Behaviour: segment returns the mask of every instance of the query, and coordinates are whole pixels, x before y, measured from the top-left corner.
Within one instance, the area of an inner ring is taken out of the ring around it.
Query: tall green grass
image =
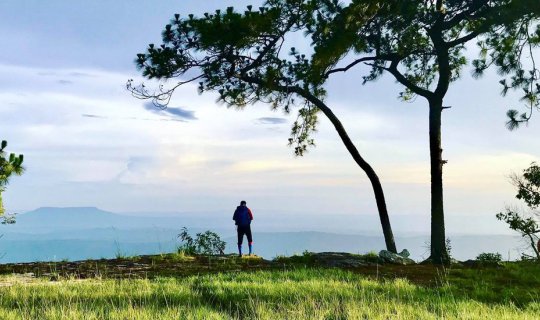
[[[443,286],[432,288],[417,286],[404,279],[380,281],[370,280],[358,274],[334,269],[299,269],[288,271],[268,271],[227,273],[193,276],[184,278],[132,279],[114,280],[106,279],[47,281],[18,282],[9,277],[2,278],[0,290],[0,319],[215,319],[442,319],[539,319],[540,305],[536,289],[532,288],[527,299],[515,300],[502,297],[498,300],[486,299],[480,291],[473,291],[469,295],[450,281]],[[466,281],[466,275],[461,275],[457,281]]]

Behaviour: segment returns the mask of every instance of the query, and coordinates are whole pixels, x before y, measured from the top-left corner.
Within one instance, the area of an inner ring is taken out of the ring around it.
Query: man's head
[[[242,200],[240,203],[241,206],[245,206],[246,205],[246,201]]]

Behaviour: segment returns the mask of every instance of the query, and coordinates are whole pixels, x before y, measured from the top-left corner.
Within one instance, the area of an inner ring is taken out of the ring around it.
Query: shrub
[[[181,239],[182,244],[178,247],[178,252],[183,254],[190,255],[196,254],[196,248],[194,239],[191,236],[188,232],[188,229],[185,227],[183,227],[181,232],[177,237]]]
[[[506,208],[505,212],[501,212],[496,215],[497,219],[506,222],[511,229],[519,233],[526,241],[534,253],[534,256],[527,253],[522,253],[522,260],[530,260],[535,259],[540,262],[540,215],[537,210],[540,206],[540,166],[533,162],[530,167],[524,170],[522,175],[514,174],[510,177],[511,181],[518,190],[516,198],[524,201],[528,207],[527,211],[509,207]]]
[[[202,254],[206,255],[217,254],[223,254],[225,249],[226,243],[220,239],[219,235],[213,232],[208,230],[203,233],[197,233],[194,239],[189,233],[187,228],[183,227],[181,232],[178,236],[182,243],[178,250],[178,251],[187,255]]]
[[[378,253],[374,251],[371,251],[363,255],[361,255],[366,261],[373,262],[377,262],[379,261],[379,257]]]
[[[502,257],[500,253],[480,253],[476,258],[477,261],[489,263],[497,263],[502,261]]]
[[[306,250],[304,250],[302,254],[295,254],[289,257],[283,255],[279,255],[274,258],[273,260],[277,262],[284,263],[295,263],[310,264],[314,262],[315,260],[315,254]]]

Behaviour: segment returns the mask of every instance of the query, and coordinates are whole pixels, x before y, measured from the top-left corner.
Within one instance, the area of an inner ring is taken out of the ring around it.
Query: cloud
[[[41,71],[43,72],[38,72],[37,75],[42,76],[54,76],[58,74],[56,72],[48,71]]]
[[[283,118],[275,117],[262,117],[257,119],[256,119],[258,124],[264,124],[262,125],[271,124],[283,124],[287,122],[287,119]]]
[[[163,109],[156,107],[151,101],[144,103],[143,107],[147,110],[153,113],[161,115],[166,115],[171,116],[175,118],[179,118],[183,120],[199,120],[195,115],[195,111],[187,110],[180,107],[167,107]],[[178,121],[178,119],[175,120]]]
[[[57,81],[59,84],[66,85],[73,84],[73,81],[61,79]]]
[[[185,120],[179,119],[168,119],[170,118],[162,119],[141,118],[137,117],[110,117],[92,114],[82,114],[81,116],[83,117],[97,119],[106,119],[127,120],[131,120],[152,121],[169,121],[182,122],[186,122]]]
[[[58,76],[60,75],[75,78],[90,78],[98,76],[95,74],[90,73],[86,72],[73,71],[69,72],[64,70],[64,71],[60,73],[56,71],[40,71],[36,73],[38,74],[36,75],[45,77]]]
[[[107,119],[107,117],[91,114],[82,114],[82,117],[92,118],[101,119]]]
[[[152,158],[147,156],[133,156],[128,159],[126,166],[128,170],[132,172],[146,172],[148,168],[152,167],[156,167],[157,164],[155,159]]]
[[[80,72],[74,71],[76,72],[71,72],[70,71],[69,76],[76,77],[96,77],[96,75],[95,74],[91,74],[86,72]]]
[[[198,120],[198,119],[195,115],[195,111],[185,110],[179,107],[169,107],[165,110],[167,111],[171,114],[184,119],[189,120]]]

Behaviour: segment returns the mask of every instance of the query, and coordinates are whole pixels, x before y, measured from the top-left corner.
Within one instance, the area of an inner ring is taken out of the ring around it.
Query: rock
[[[382,261],[388,263],[404,265],[410,265],[415,264],[417,263],[413,260],[407,257],[399,255],[386,250],[382,250],[379,252],[379,256]]]
[[[400,253],[397,254],[403,257],[408,258],[410,255],[409,251],[407,249],[403,249]]]
[[[315,263],[321,265],[331,267],[352,267],[352,268],[370,265],[371,264],[360,256],[348,253],[336,252],[322,252],[320,253],[312,253],[312,257]]]

